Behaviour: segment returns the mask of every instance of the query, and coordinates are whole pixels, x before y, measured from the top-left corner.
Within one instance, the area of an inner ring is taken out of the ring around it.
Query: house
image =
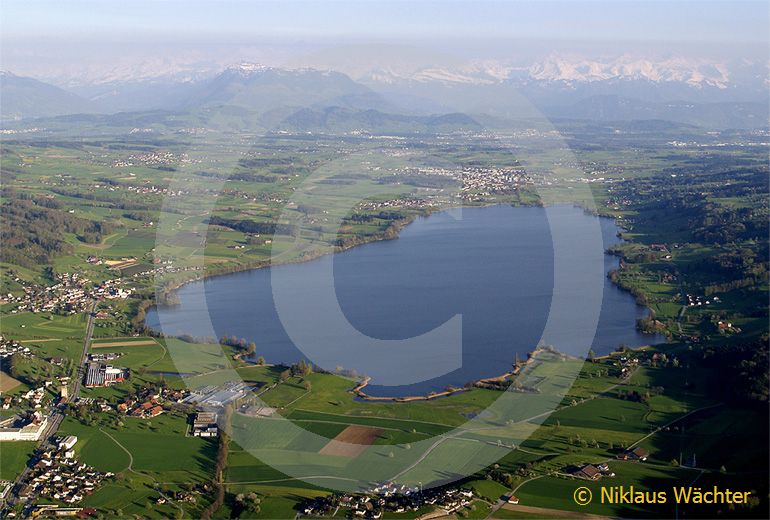
[[[155,417],[159,415],[163,412],[163,410],[162,406],[158,405],[148,411],[147,413],[149,417]]]
[[[519,503],[519,498],[514,495],[510,495],[507,499],[507,503],[511,504],[516,505]]]
[[[631,450],[628,450],[618,455],[618,459],[625,460],[646,461],[649,454],[648,451],[641,447],[637,447]]]
[[[602,477],[602,472],[596,466],[589,464],[583,466],[573,473],[574,476],[588,480],[598,480]]]

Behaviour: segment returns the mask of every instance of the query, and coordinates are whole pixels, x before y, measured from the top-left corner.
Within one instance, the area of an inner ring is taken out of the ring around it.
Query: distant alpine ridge
[[[124,112],[169,111],[190,114],[208,114],[218,111],[237,116],[242,121],[258,121],[252,128],[277,128],[295,131],[378,131],[378,127],[432,131],[478,128],[481,120],[507,121],[540,118],[607,121],[640,120],[663,120],[716,128],[766,128],[768,124],[768,65],[744,60],[732,63],[678,57],[656,60],[625,56],[601,60],[554,55],[524,67],[490,59],[451,67],[377,68],[349,75],[338,71],[303,68],[286,69],[245,62],[215,71],[170,69],[168,75],[153,75],[144,67],[140,78],[109,81],[95,80],[76,85],[69,81],[59,86],[5,72],[0,75],[1,114],[3,121],[81,114],[113,114]]]
[[[730,64],[718,61],[677,57],[660,60],[643,59],[626,55],[606,60],[591,60],[587,58],[553,55],[527,66],[509,65],[499,61],[481,61],[455,68],[442,68],[430,67],[404,72],[396,72],[391,69],[379,69],[368,72],[362,77],[373,82],[394,83],[405,81],[429,82],[434,81],[469,84],[489,84],[508,81],[529,82],[533,81],[579,83],[621,80],[642,80],[659,83],[664,82],[683,83],[693,87],[714,87],[726,90],[737,81],[743,80],[739,77],[747,71],[735,70],[756,68],[756,72],[761,76],[763,66],[749,62],[738,64]]]

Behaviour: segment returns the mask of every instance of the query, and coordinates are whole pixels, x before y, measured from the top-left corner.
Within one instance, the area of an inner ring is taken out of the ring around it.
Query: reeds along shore
[[[369,384],[371,378],[366,377],[353,388],[351,392],[360,398],[367,401],[390,402],[403,402],[426,401],[448,396],[466,391],[467,388],[450,387],[441,392],[433,392],[426,395],[405,396],[401,397],[377,396],[372,396],[365,393],[363,389]],[[480,379],[470,384],[470,386],[476,386],[487,388],[504,389],[498,384],[509,378],[518,375],[522,369],[534,361],[539,353],[546,349],[542,347],[538,347],[528,355],[527,360],[522,363],[516,363],[512,370],[495,377]]]

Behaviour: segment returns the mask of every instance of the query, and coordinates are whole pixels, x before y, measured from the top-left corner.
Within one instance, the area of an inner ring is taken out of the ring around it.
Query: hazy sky
[[[66,37],[74,39],[201,38],[230,38],[248,36],[356,36],[401,37],[405,36],[522,37],[613,40],[618,39],[647,40],[768,41],[768,2],[764,0],[742,2],[698,0],[638,1],[612,0],[588,2],[580,0],[493,1],[350,0],[346,1],[178,0],[87,1],[77,0],[2,0],[3,38],[6,42]]]
[[[275,65],[297,63],[297,58],[340,44],[414,44],[463,58],[515,58],[566,50],[595,54],[630,52],[642,55],[657,52],[671,56],[685,51],[711,58],[716,54],[767,59],[770,12],[767,0],[737,1],[681,0],[657,1],[510,0],[506,1],[464,0],[425,1],[421,0],[304,0],[133,0],[129,1],[39,0],[2,0],[0,7],[0,68],[48,79],[99,74],[101,68],[114,74],[129,67],[193,69],[193,65],[219,66],[244,59]]]

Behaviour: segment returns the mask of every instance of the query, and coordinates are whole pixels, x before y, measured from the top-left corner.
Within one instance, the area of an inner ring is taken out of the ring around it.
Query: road
[[[98,301],[94,299],[86,314],[87,321],[83,344],[83,349],[74,382],[73,389],[70,400],[76,399],[79,395],[82,382],[85,372],[85,367],[88,357],[88,352],[92,338],[94,326],[94,318]],[[44,447],[48,445],[52,436],[57,432],[59,427],[65,416],[59,408],[54,408],[48,417],[48,424],[41,434],[38,447]],[[32,468],[26,466],[15,482],[12,491],[7,502],[7,508],[12,508],[18,500],[18,494],[25,486],[26,481]]]
[[[83,348],[80,360],[71,398],[73,400],[80,396],[79,394],[82,382],[85,375],[85,368],[88,357],[88,352],[92,339],[94,324],[94,318],[98,301],[94,299],[92,304],[87,314],[87,319],[86,332],[84,338]]]

